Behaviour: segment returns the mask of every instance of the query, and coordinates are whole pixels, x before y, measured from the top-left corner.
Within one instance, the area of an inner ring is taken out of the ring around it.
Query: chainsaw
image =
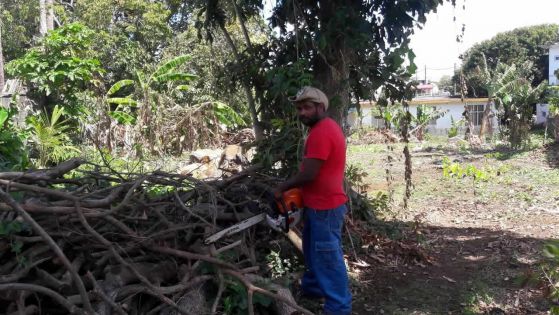
[[[264,222],[271,228],[276,231],[281,232],[288,233],[290,229],[295,227],[301,220],[303,205],[302,193],[299,187],[285,191],[279,198],[275,196],[271,193],[267,193],[267,197],[268,203],[261,208],[263,212],[257,215],[248,218],[230,227],[220,231],[212,235],[205,239],[205,244],[211,244],[224,237],[237,233],[257,224]]]

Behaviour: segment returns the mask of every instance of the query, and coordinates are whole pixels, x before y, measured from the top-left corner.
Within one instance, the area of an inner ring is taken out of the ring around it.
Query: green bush
[[[556,304],[559,300],[559,241],[555,240],[545,244],[543,252],[546,259],[543,264],[541,269],[542,271],[540,278],[545,284],[547,288],[548,292],[548,298],[553,304],[550,309],[550,313],[555,315],[559,315],[559,305]]]
[[[38,164],[43,167],[51,163],[57,163],[80,154],[80,150],[72,144],[69,134],[69,130],[70,126],[66,120],[60,120],[65,112],[63,108],[56,105],[50,117],[46,112],[29,118],[29,124],[31,128],[31,139],[38,153]]]
[[[29,49],[25,55],[8,63],[6,67],[6,72],[15,77],[25,80],[32,91],[37,91],[45,97],[48,97],[49,102],[55,104],[64,104],[73,112],[75,108],[77,99],[77,93],[86,90],[88,86],[99,84],[98,77],[103,71],[98,60],[91,57],[94,53],[89,48],[94,35],[94,31],[78,23],[70,23],[50,32],[42,39],[39,46]]]
[[[12,122],[12,117],[17,113],[15,109],[11,108],[0,108],[0,171],[11,170],[23,170],[29,166],[29,158],[24,143],[27,137],[27,133],[25,131],[17,129]]]
[[[448,131],[448,137],[451,138],[455,137],[458,135],[458,131],[459,127],[462,122],[462,120],[460,120],[457,122],[454,120],[452,116],[451,117],[451,126]]]

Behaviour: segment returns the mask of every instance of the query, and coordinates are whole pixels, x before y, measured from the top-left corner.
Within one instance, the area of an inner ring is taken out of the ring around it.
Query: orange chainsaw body
[[[303,208],[303,199],[302,190],[299,188],[294,188],[286,191],[282,193],[281,200],[277,200],[276,202],[279,212],[284,213],[292,211]]]

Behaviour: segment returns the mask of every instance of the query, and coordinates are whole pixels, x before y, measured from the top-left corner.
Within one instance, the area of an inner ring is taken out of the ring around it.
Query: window
[[[542,115],[544,118],[547,117],[547,112],[543,111],[542,110]]]
[[[556,56],[555,57],[555,61],[559,61],[559,55],[558,55]]]
[[[466,105],[467,108],[469,112],[471,122],[472,122],[474,126],[480,126],[482,121],[483,116],[484,106],[483,104],[478,104],[474,105]]]

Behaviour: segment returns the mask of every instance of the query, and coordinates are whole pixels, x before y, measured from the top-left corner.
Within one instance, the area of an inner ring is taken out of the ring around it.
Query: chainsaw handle
[[[282,198],[277,198],[276,200],[281,202],[282,208],[284,209],[283,213],[285,221],[285,225],[282,228],[285,233],[289,232],[289,213],[286,203],[285,205],[285,200]]]

